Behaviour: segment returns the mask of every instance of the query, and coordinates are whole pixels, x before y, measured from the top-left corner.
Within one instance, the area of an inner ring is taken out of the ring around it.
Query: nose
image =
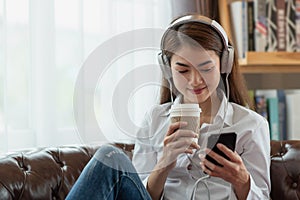
[[[203,82],[203,78],[197,69],[195,69],[191,70],[191,71],[189,79],[189,84],[192,86],[197,86]]]

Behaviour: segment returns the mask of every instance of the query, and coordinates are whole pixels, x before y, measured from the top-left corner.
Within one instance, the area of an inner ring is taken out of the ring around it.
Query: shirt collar
[[[221,101],[219,109],[214,120],[214,123],[222,123],[224,120],[224,125],[231,126],[233,123],[233,119],[232,121],[233,115],[233,108],[231,104],[232,103],[229,103],[226,97],[224,92],[220,90],[218,92],[218,97],[219,97]]]
[[[179,104],[183,102],[183,98],[182,94],[178,94],[175,99],[173,103],[171,102],[166,103],[164,106],[164,110],[166,110],[160,115],[163,116],[169,116],[170,114],[171,107],[174,103],[174,105]]]

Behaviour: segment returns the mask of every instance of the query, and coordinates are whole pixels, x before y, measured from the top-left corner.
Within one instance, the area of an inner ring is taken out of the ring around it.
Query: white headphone
[[[172,22],[165,32],[163,36],[162,35],[161,46],[161,50],[162,50],[158,55],[158,61],[162,71],[164,77],[168,80],[172,78],[171,68],[170,67],[169,61],[167,57],[163,52],[163,47],[164,41],[166,36],[169,31],[170,30],[183,24],[191,22],[195,22],[208,25],[212,27],[219,35],[222,39],[224,46],[221,57],[221,73],[223,74],[227,74],[231,73],[233,63],[234,53],[234,48],[230,45],[228,43],[228,39],[227,35],[225,31],[219,23],[207,17],[200,15],[195,14],[191,15],[187,15],[179,18]]]

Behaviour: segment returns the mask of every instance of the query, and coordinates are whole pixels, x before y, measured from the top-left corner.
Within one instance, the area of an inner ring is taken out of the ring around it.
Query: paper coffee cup
[[[198,134],[199,134],[200,121],[200,117],[201,109],[198,104],[174,104],[176,105],[172,105],[171,109],[170,114],[171,121],[172,123],[180,121],[184,121],[188,123],[187,126],[182,127],[182,129],[191,130]],[[198,142],[198,138],[195,138],[195,142],[197,143]]]

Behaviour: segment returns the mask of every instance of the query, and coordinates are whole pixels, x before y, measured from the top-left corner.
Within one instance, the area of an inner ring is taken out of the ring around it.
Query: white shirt
[[[270,187],[270,142],[269,129],[267,120],[255,112],[234,103],[228,103],[224,95],[221,99],[221,105],[212,125],[203,123],[200,128],[200,137],[198,142],[202,149],[206,147],[207,138],[210,134],[219,133],[224,119],[224,125],[221,133],[234,132],[237,134],[236,151],[241,157],[250,175],[250,190],[247,199],[269,199]],[[143,126],[138,133],[133,156],[133,163],[137,170],[145,186],[147,185],[148,177],[162,155],[164,137],[170,124],[170,117],[169,113],[172,103],[166,103],[166,104],[154,106],[146,116]],[[165,185],[162,199],[179,200],[190,199],[195,183],[201,177],[206,176],[202,171],[199,165],[200,160],[197,155],[191,156],[194,165],[190,169],[191,164],[185,153],[178,156],[176,167],[169,173]],[[209,195],[211,200],[222,199],[237,199],[230,184],[222,179],[214,177],[210,177],[200,182],[196,188],[196,192],[195,199],[208,199]],[[177,97],[173,104],[181,103],[183,97]],[[225,120],[223,114],[226,113]]]

